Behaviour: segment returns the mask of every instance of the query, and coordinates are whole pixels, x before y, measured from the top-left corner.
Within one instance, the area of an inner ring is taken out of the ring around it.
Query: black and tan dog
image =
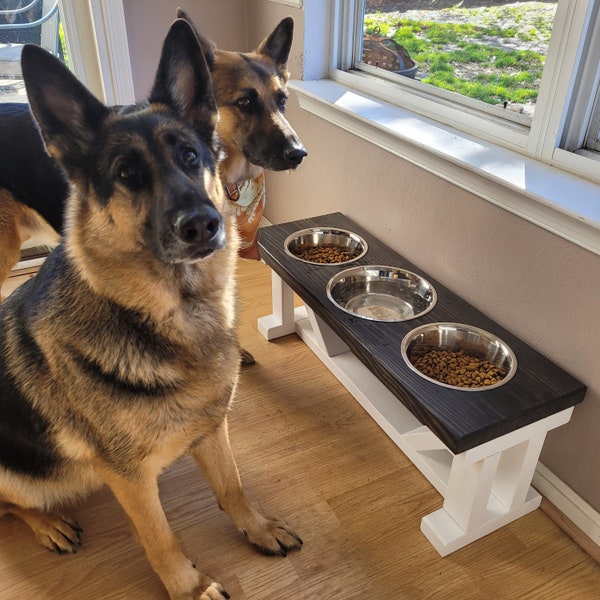
[[[243,53],[220,50],[196,29],[212,75],[215,98],[220,112],[218,131],[225,157],[219,167],[221,180],[231,189],[242,188],[241,183],[258,178],[264,169],[283,170],[296,168],[307,154],[303,145],[284,116],[288,78],[287,63],[293,37],[293,20],[285,17],[259,45],[255,52]],[[21,245],[31,237],[41,244],[54,245],[58,236],[55,232],[62,234],[65,220],[64,207],[68,191],[68,186],[62,170],[55,160],[47,155],[27,104],[0,104],[0,287],[19,258]],[[243,200],[237,202],[236,211],[239,229],[249,228],[252,237],[261,214],[251,207],[254,212],[248,217]],[[176,14],[193,26],[189,16],[179,8]],[[246,225],[249,218],[254,222]]]
[[[181,455],[191,454],[207,478],[223,508],[243,535],[263,552],[276,555],[301,546],[300,538],[282,521],[264,517],[246,500],[228,439],[227,416],[239,369],[235,306],[236,227],[218,175],[217,114],[208,69],[194,32],[183,19],[174,22],[165,41],[156,78],[148,103],[119,115],[95,99],[57,59],[34,45],[23,48],[22,64],[29,100],[49,152],[64,166],[71,186],[64,237],[34,277],[14,292],[0,307],[0,509],[25,521],[45,547],[60,553],[74,551],[80,543],[80,529],[73,520],[62,515],[63,505],[106,483],[130,518],[152,566],[174,600],[221,600],[229,597],[220,585],[196,570],[178,548],[159,501],[157,478],[161,471]]]
[[[300,140],[284,115],[288,94],[286,85],[289,77],[287,65],[293,39],[293,18],[287,17],[278,24],[271,34],[266,37],[254,52],[244,53],[221,50],[199,31],[195,29],[211,72],[215,97],[219,110],[220,120],[218,130],[225,156],[220,165],[221,175],[224,184],[235,183],[256,178],[263,169],[278,171],[296,168],[303,160],[307,153]],[[194,28],[191,18],[181,9],[177,9],[177,16],[186,20]]]

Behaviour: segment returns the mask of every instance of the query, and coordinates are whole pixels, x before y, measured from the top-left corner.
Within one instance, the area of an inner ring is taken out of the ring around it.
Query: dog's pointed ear
[[[49,153],[63,163],[66,168],[78,161],[76,157],[81,157],[97,135],[110,112],[108,108],[90,93],[61,61],[39,46],[25,45],[22,51],[21,62],[23,77],[32,113],[39,126]]]
[[[214,68],[215,60],[216,44],[207,38],[199,31],[186,11],[179,7],[177,7],[176,16],[178,19],[182,19],[186,21],[194,31],[197,37],[206,61],[211,72]]]
[[[278,24],[271,34],[264,39],[259,45],[256,52],[267,56],[272,59],[279,68],[285,70],[287,67],[287,63],[292,44],[294,24],[292,17],[286,17]]]
[[[180,117],[191,122],[197,131],[207,143],[212,143],[218,117],[217,109],[212,88],[212,82],[206,61],[195,33],[189,24],[184,19],[177,19],[171,26],[163,44],[161,56],[153,87],[148,102],[165,104]]]

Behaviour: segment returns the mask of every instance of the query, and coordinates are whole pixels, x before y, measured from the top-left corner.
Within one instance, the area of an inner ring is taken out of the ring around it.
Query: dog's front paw
[[[275,518],[262,517],[254,526],[242,529],[242,534],[261,552],[268,555],[277,555],[286,556],[289,551],[301,548],[303,541],[291,528],[286,522]]]
[[[195,590],[193,598],[195,600],[219,600],[230,599],[230,595],[225,591],[221,585],[216,582],[208,580],[209,579],[203,577],[202,579],[210,581],[207,586],[204,582]]]
[[[76,553],[81,544],[81,536],[82,530],[75,521],[60,514],[54,513],[46,513],[33,509],[24,509],[14,507],[10,512],[23,521],[32,529],[38,542],[47,549],[58,554],[72,553]]]
[[[59,554],[70,553],[76,553],[81,544],[81,536],[82,530],[76,522],[59,515],[55,517],[49,517],[46,530],[36,532],[36,538],[46,547],[50,550]]]
[[[39,528],[35,531],[35,535],[38,542],[50,551],[60,554],[71,553],[75,554],[81,545],[81,536],[82,530],[77,523],[62,516],[48,515],[46,522],[40,522]]]

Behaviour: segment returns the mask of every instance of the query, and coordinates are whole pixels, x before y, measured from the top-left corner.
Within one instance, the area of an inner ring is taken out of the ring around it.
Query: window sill
[[[600,254],[600,185],[451,128],[377,99],[358,92],[331,80],[292,81],[289,86],[298,93],[301,108],[340,127],[485,199],[596,254]]]

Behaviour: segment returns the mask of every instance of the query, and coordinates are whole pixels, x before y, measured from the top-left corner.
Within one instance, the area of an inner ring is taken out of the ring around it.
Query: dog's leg
[[[26,523],[33,531],[38,542],[47,549],[60,554],[77,552],[77,548],[81,546],[81,529],[76,522],[62,515],[53,513],[46,513],[33,509],[24,509],[12,505],[0,504],[0,514],[11,514]]]
[[[220,506],[230,517],[238,529],[257,549],[266,554],[286,556],[287,551],[300,548],[303,542],[285,522],[275,518],[265,517],[253,507],[244,495],[239,474],[229,441],[227,418],[215,432],[203,439],[192,451],[193,456],[205,475],[217,497]]]
[[[20,250],[22,242],[19,228],[20,218],[21,216],[16,204],[8,194],[0,193],[0,202],[3,204],[0,207],[0,288],[8,277],[12,269],[18,261],[20,257]]]
[[[39,214],[20,203],[8,191],[0,189],[0,287],[4,284],[12,269],[20,259],[21,247],[23,243],[33,237],[38,244],[53,247],[59,243],[59,236]]]
[[[11,231],[5,231],[0,225],[0,238],[1,242],[0,253],[0,289],[10,275],[11,271],[18,261],[20,257],[20,251],[21,243],[17,233],[15,234]]]
[[[230,597],[221,585],[196,570],[192,564],[180,550],[162,508],[156,479],[142,477],[131,480],[109,470],[103,469],[102,476],[111,489],[132,523],[140,542],[144,548],[150,564],[161,580],[169,593],[171,600],[222,600]]]

